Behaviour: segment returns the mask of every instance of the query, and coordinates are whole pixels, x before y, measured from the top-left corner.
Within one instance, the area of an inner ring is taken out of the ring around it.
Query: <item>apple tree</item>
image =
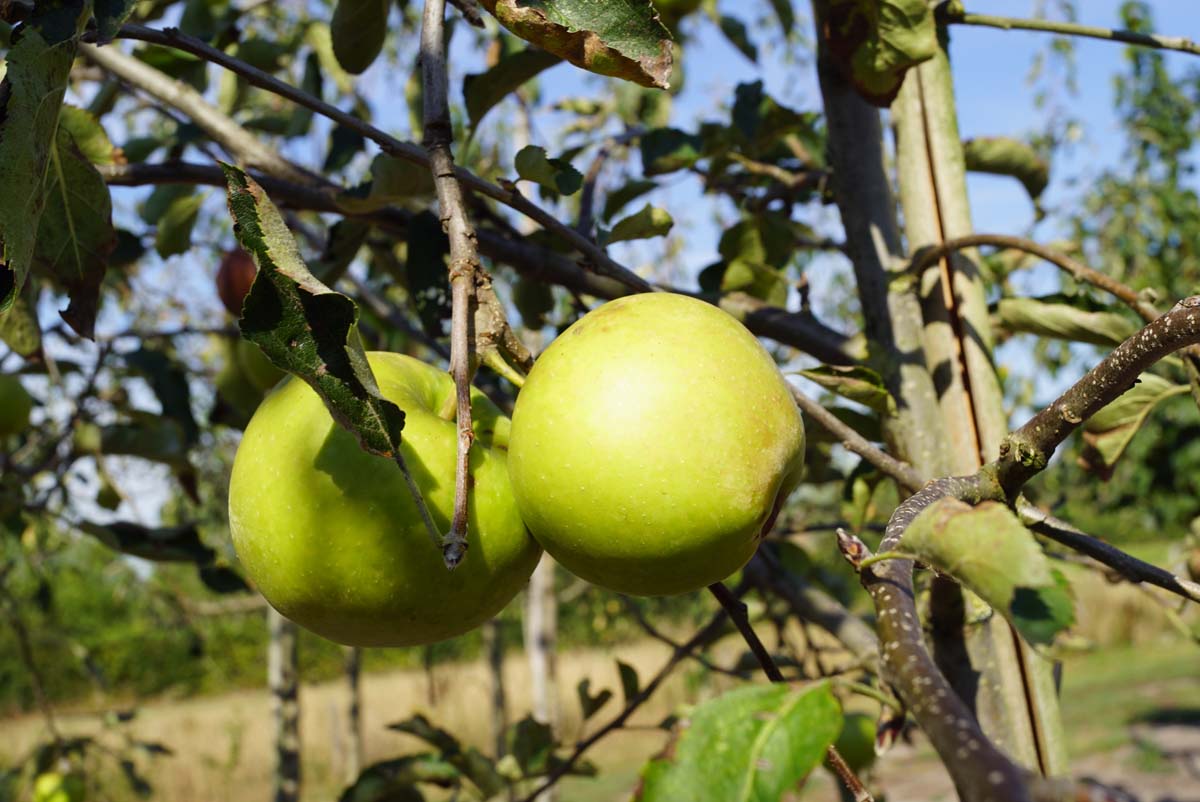
[[[53,603],[46,563],[65,538],[88,537],[121,554],[187,566],[208,590],[247,599],[251,584],[286,615],[332,639],[361,646],[429,642],[472,628],[508,602],[538,559],[534,537],[567,568],[614,590],[655,596],[706,587],[707,619],[682,643],[663,634],[635,600],[626,609],[646,633],[671,643],[671,658],[651,677],[618,663],[619,691],[584,681],[578,694],[588,734],[573,743],[532,715],[511,726],[488,755],[423,716],[392,724],[429,748],[366,767],[342,793],[345,800],[421,799],[423,787],[450,788],[462,798],[545,798],[565,775],[589,772],[588,749],[621,727],[689,659],[739,678],[739,686],[666,723],[670,747],[645,762],[636,799],[778,799],[825,763],[851,799],[871,799],[870,759],[915,728],[934,746],[964,801],[1116,798],[1072,776],[1056,694],[1054,647],[1077,618],[1070,583],[1053,558],[1070,551],[1122,577],[1198,603],[1200,585],[1082,531],[1047,509],[1057,450],[1081,430],[1090,479],[1066,510],[1088,505],[1095,475],[1108,476],[1162,401],[1200,396],[1200,296],[1193,295],[1200,204],[1187,179],[1200,80],[1172,81],[1158,51],[1200,52],[1189,40],[1152,33],[1144,4],[1126,3],[1123,29],[972,14],[961,2],[828,0],[739,3],[677,0],[345,0],[291,4],[210,0],[0,0],[4,53],[0,108],[0,533],[0,604],[48,726],[49,740],[1,786],[33,798],[68,798],[88,760],[113,760],[135,792],[149,793],[130,755],[167,750],[111,731],[115,745],[61,733],[44,689],[26,612]],[[1012,176],[1038,205],[1058,140],[960,139],[948,37],[965,25],[1107,39],[1130,46],[1132,67],[1119,102],[1135,143],[1135,175],[1110,174],[1073,222],[1075,247],[974,230],[965,182],[968,170]],[[996,343],[1018,333],[1039,338],[1029,359],[1085,374],[1047,405],[1012,427]],[[685,73],[718,36],[759,72],[697,120]],[[277,650],[280,801],[297,798],[301,779],[295,735],[295,648]],[[741,546],[685,540],[719,504],[738,507]],[[836,665],[797,656],[782,634],[788,626],[817,629],[840,645]],[[1010,277],[1036,261],[1062,270],[1064,293],[1032,299]],[[715,257],[671,232],[701,202],[715,221]],[[807,109],[771,93],[762,77],[782,68],[813,84]],[[746,664],[715,666],[707,649],[732,631],[745,640]],[[838,514],[815,555],[790,535],[813,524],[815,511]],[[595,346],[580,331],[628,325],[611,309],[662,308]],[[726,354],[700,321],[714,316],[751,346]],[[250,543],[265,530],[304,538],[302,556]],[[497,569],[484,494],[514,545]],[[779,457],[767,478],[733,465],[742,453]],[[634,362],[644,342],[675,343],[657,367]],[[667,412],[647,429],[644,398],[661,385]],[[590,450],[617,431],[632,434],[617,455]],[[847,288],[840,304],[818,296],[816,282]],[[573,496],[600,473],[606,496]],[[1134,212],[1148,181],[1159,205]],[[622,514],[654,523],[618,532]],[[501,471],[514,406],[512,463]],[[779,367],[796,368],[808,384],[784,382]],[[853,697],[878,713],[844,712]],[[1049,353],[1047,341],[1090,345]],[[649,486],[669,501],[636,499]]]

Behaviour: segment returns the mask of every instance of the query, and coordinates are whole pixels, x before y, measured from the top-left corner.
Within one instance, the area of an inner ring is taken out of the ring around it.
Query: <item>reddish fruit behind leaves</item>
[[[228,252],[222,260],[216,278],[217,292],[222,302],[229,312],[236,317],[240,317],[244,300],[249,291],[257,271],[252,257],[240,248],[234,248]]]

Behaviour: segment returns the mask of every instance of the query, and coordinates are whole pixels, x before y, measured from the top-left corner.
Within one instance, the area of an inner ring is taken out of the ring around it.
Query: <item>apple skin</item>
[[[26,430],[29,426],[29,421],[33,403],[32,398],[15,375],[0,374],[0,437],[18,434]]]
[[[244,339],[238,339],[235,348],[235,355],[243,374],[259,391],[264,393],[271,390],[287,373],[275,366],[256,344]]]
[[[249,423],[233,464],[229,501],[230,525],[235,549],[251,580],[278,611],[293,621],[335,642],[360,646],[403,646],[441,641],[470,630],[498,613],[526,583],[542,553],[520,519],[507,475],[506,458],[510,422],[481,392],[471,389],[475,444],[471,452],[472,489],[469,496],[468,554],[452,573],[444,567],[441,550],[431,543],[400,470],[391,460],[364,452],[351,434],[335,423],[314,390],[292,376],[265,399]],[[455,392],[450,375],[407,356],[372,351],[367,357],[383,395],[406,412],[401,451],[440,531],[447,531],[453,507],[457,430],[455,422],[437,417],[443,402]]]
[[[655,293],[624,297],[601,306],[571,326],[539,357],[518,397],[513,416],[508,467],[521,513],[536,540],[568,570],[595,584],[631,595],[672,595],[698,589],[727,577],[749,561],[772,514],[800,480],[804,453],[803,424],[788,387],[769,353],[737,320],[712,305],[681,295]]]

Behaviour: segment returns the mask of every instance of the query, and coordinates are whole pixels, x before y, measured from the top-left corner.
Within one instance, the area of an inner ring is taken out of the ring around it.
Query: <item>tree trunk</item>
[[[503,676],[504,649],[500,621],[494,618],[482,626],[482,631],[491,684],[491,722],[494,744],[494,756],[498,759],[506,754],[507,707],[506,692]]]
[[[344,670],[348,689],[347,726],[348,746],[346,768],[346,781],[351,784],[358,776],[364,764],[364,747],[361,722],[361,649],[354,647],[344,647]]]
[[[274,780],[274,802],[298,802],[300,793],[301,771],[299,721],[297,627],[272,608],[268,608],[269,643],[268,648],[268,686],[271,694],[275,733],[276,762]]]
[[[549,554],[543,554],[540,562],[531,576],[527,590],[524,636],[530,667],[533,714],[536,719],[550,726],[553,731],[558,732],[557,662],[556,657],[557,623],[557,607],[554,585],[556,566]],[[538,802],[552,802],[558,796],[552,788],[538,797]]]
[[[982,602],[945,579],[935,581],[932,609],[935,656],[960,695],[974,709],[985,732],[1017,762],[1048,775],[1066,772],[1065,744],[1049,661],[1038,656],[998,614],[977,625],[969,621]],[[1008,427],[1001,390],[992,360],[993,339],[977,253],[966,251],[946,256],[920,277],[921,304],[925,322],[925,354],[938,391],[942,427],[949,441],[949,473],[968,474],[995,457]],[[909,71],[892,108],[896,141],[899,188],[910,257],[920,249],[972,233],[962,148],[958,133],[952,80],[946,53],[941,51],[931,60]]]

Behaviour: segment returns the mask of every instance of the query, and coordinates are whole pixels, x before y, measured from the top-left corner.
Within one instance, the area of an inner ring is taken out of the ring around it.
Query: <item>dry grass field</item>
[[[1200,777],[1200,647],[1174,636],[1162,608],[1137,587],[1110,585],[1096,574],[1072,571],[1081,616],[1073,634],[1099,648],[1088,654],[1068,655],[1063,697],[1072,750],[1079,772],[1150,790],[1146,800],[1200,801]],[[162,742],[176,754],[141,764],[162,802],[237,802],[269,799],[272,760],[270,703],[265,690],[244,690],[209,697],[146,700],[133,721],[103,736],[114,744],[120,736]],[[433,672],[399,671],[363,676],[363,726],[367,763],[422,749],[420,742],[385,729],[387,724],[420,713],[488,753],[494,740],[488,723],[489,679],[482,663],[438,665]],[[716,679],[693,663],[684,663],[633,720],[634,728],[608,736],[590,755],[601,771],[598,778],[565,781],[561,802],[613,802],[627,798],[643,762],[663,746],[665,734],[654,726],[678,707],[716,693],[732,680]],[[345,686],[339,682],[305,685],[301,694],[305,800],[335,800],[349,769]],[[581,650],[560,655],[559,684],[564,736],[569,741],[583,733],[575,687],[583,677],[591,677],[593,690],[611,687],[617,696],[588,724],[594,728],[617,712],[621,703],[616,659],[635,665],[645,681],[665,662],[670,648],[647,640],[604,650]],[[880,778],[897,800],[953,798],[944,772],[920,741],[881,760]],[[22,755],[46,733],[39,716],[0,720],[0,765]],[[510,720],[516,721],[530,709],[529,674],[522,654],[512,654],[504,665]],[[96,733],[104,728],[97,710],[60,713],[60,725],[66,733]],[[805,799],[836,799],[824,773],[811,783]],[[717,645],[718,662],[732,662],[744,648],[732,637]],[[112,802],[134,799],[119,780],[109,784]],[[1147,729],[1146,719],[1165,712],[1174,724]],[[1188,775],[1193,760],[1197,776]]]

